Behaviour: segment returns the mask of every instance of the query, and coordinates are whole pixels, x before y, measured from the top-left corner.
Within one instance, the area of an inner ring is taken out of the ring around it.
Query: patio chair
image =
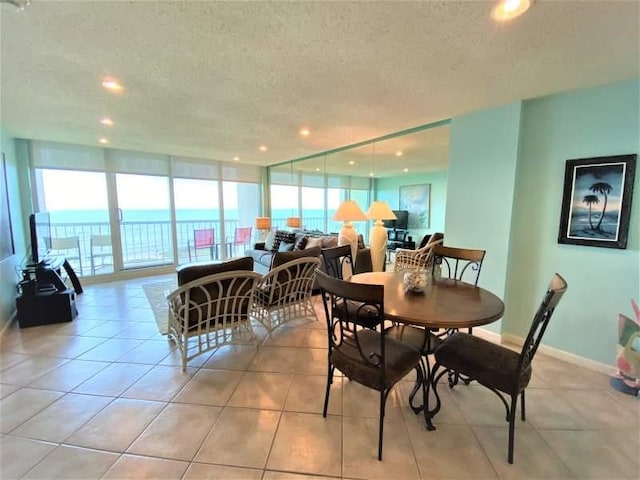
[[[228,251],[228,256],[236,256],[238,247],[244,246],[245,247],[250,246],[252,235],[252,227],[235,227],[234,238],[227,240]]]
[[[271,270],[262,277],[255,296],[254,312],[257,319],[266,329],[270,339],[274,329],[288,322],[306,319],[318,320],[312,301],[312,289],[316,274],[316,270],[320,264],[320,259],[316,257],[303,257],[280,264],[276,263],[279,257],[274,257],[274,264]]]
[[[80,245],[80,236],[73,236],[69,237],[45,237],[45,243],[50,246],[50,254],[64,256],[69,263],[74,264],[74,269],[82,275],[82,261]]]
[[[102,268],[109,264],[105,264],[105,259],[109,258],[113,258],[112,241],[110,235],[91,235],[90,240],[90,256],[91,274],[95,275],[98,268]],[[96,265],[96,259],[100,259],[100,264]]]
[[[187,362],[197,356],[226,344],[241,343],[258,343],[251,321],[252,307],[260,275],[252,271],[254,259],[248,257],[223,263],[186,266],[178,269],[178,288],[167,296],[169,311],[168,336],[177,346],[181,356],[183,372],[186,368]]]
[[[210,259],[218,259],[218,253],[217,246],[215,242],[215,230],[212,228],[207,228],[205,229],[195,229],[193,232],[194,236],[193,239],[193,243],[189,242],[188,247],[189,261],[193,260],[191,250],[193,249],[193,258],[197,261],[197,250],[200,249],[207,248],[210,252]]]
[[[379,404],[378,460],[382,460],[383,430],[386,400],[394,385],[412,370],[416,369],[419,381],[423,386],[423,395],[425,391],[424,372],[422,368],[420,353],[412,347],[378,331],[364,328],[358,324],[358,312],[351,309],[348,305],[360,305],[360,309],[374,310],[377,318],[384,319],[384,285],[367,285],[349,282],[333,277],[318,271],[317,278],[321,290],[327,326],[329,351],[327,381],[322,417],[326,418],[330,392],[334,374],[336,369],[349,379],[380,393]]]
[[[557,272],[551,280],[545,295],[532,321],[528,335],[520,352],[516,351],[469,334],[458,332],[448,337],[435,351],[435,363],[433,371],[432,384],[437,403],[430,415],[434,415],[440,410],[440,399],[437,392],[438,380],[446,373],[452,378],[451,371],[456,376],[464,376],[480,384],[494,392],[501,400],[505,407],[509,424],[508,455],[508,463],[513,464],[515,418],[518,396],[521,396],[521,419],[525,422],[525,390],[531,378],[532,372],[532,362],[541,340],[553,313],[567,288],[567,283]],[[455,386],[449,382],[450,387]],[[437,372],[442,368],[442,372]]]

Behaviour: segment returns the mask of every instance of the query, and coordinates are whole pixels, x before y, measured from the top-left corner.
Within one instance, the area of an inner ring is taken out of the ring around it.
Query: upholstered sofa
[[[261,274],[267,273],[274,264],[274,257],[278,257],[276,264],[281,264],[285,261],[293,260],[305,256],[318,256],[321,260],[320,270],[325,271],[324,262],[322,261],[321,250],[325,248],[331,248],[338,245],[338,238],[334,235],[318,235],[305,232],[286,232],[278,231],[273,234],[272,239],[268,236],[265,242],[257,242],[252,248],[245,251],[246,256],[253,258],[254,262],[254,271]],[[355,273],[371,271],[371,258],[369,248],[365,248],[360,235],[359,247],[355,262]]]

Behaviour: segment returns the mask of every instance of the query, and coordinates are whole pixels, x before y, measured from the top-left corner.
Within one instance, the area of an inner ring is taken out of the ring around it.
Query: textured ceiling
[[[244,162],[267,165],[293,159],[496,105],[582,87],[588,87],[639,76],[640,51],[640,4],[635,1],[537,1],[526,15],[509,24],[498,24],[489,19],[491,1],[345,2],[35,1],[22,12],[7,4],[1,5],[1,126],[13,136],[94,145],[101,134],[109,138],[111,147],[230,161],[237,155]],[[414,150],[401,157],[378,157],[384,150],[395,151],[400,138],[376,144],[377,173],[410,165],[412,171],[446,165],[448,126],[437,133],[418,133],[404,139]],[[99,84],[105,74],[120,78],[126,90],[118,96],[105,92]],[[106,128],[97,122],[102,115],[112,115],[117,125]],[[309,126],[312,135],[305,139],[297,134],[300,127]],[[267,153],[257,150],[260,144],[268,145]],[[371,153],[371,145],[360,150]]]

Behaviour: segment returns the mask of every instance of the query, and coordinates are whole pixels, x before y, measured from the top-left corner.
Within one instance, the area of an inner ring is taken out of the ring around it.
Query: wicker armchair
[[[322,261],[316,257],[302,257],[272,268],[261,280],[257,289],[254,304],[254,314],[256,319],[265,327],[270,339],[273,330],[282,325],[293,320],[309,318],[318,321],[317,315],[312,304],[312,289],[316,274],[316,270]]]
[[[427,270],[431,268],[433,261],[433,248],[437,245],[442,244],[443,238],[441,234],[433,234],[424,246],[415,250],[403,249],[400,248],[395,250],[394,271],[417,270]]]
[[[203,353],[230,343],[258,343],[251,322],[251,316],[256,288],[261,277],[255,272],[243,270],[225,271],[196,279],[181,286],[167,296],[169,307],[169,320],[168,337],[176,344],[181,355],[183,372],[188,361]]]

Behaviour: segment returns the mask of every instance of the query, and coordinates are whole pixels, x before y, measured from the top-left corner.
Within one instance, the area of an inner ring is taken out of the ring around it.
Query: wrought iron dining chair
[[[193,258],[197,261],[197,250],[200,249],[207,248],[210,252],[210,259],[218,259],[217,246],[215,242],[215,230],[212,228],[206,228],[204,229],[195,229],[193,232],[193,243],[189,242],[188,248],[189,260],[192,261],[192,255],[191,250],[193,247]]]
[[[420,353],[412,347],[375,330],[362,328],[357,321],[359,312],[351,309],[348,305],[360,305],[359,309],[375,310],[377,318],[384,319],[384,285],[367,285],[348,282],[317,271],[317,281],[320,286],[327,325],[328,339],[328,361],[327,382],[322,416],[326,418],[331,386],[336,368],[351,380],[378,391],[380,395],[379,412],[378,459],[382,461],[383,433],[386,400],[393,386],[413,369],[417,370],[420,382],[423,386],[424,372],[422,368]]]
[[[325,268],[327,273],[335,278],[343,279],[350,278],[354,270],[354,263],[352,255],[351,247],[349,244],[330,248],[323,248],[321,252],[324,262]]]
[[[440,408],[440,399],[437,392],[438,380],[446,373],[454,372],[454,376],[464,376],[480,384],[494,392],[501,400],[505,407],[509,424],[508,463],[513,464],[515,418],[518,396],[521,396],[521,419],[525,422],[525,390],[531,378],[532,372],[532,362],[551,317],[567,288],[567,283],[557,272],[551,280],[545,295],[532,321],[528,335],[520,352],[515,351],[475,336],[460,332],[452,334],[435,350],[435,362],[432,379],[432,385],[436,399],[436,407],[429,413],[425,407],[425,415],[434,415]],[[509,404],[505,395],[510,398]],[[450,382],[450,387],[455,386]]]
[[[486,252],[485,250],[450,247],[442,245],[435,245],[433,250],[434,260],[432,268],[432,273],[436,273],[439,269],[440,275],[452,279],[463,281],[477,286],[481,270],[482,265]]]

